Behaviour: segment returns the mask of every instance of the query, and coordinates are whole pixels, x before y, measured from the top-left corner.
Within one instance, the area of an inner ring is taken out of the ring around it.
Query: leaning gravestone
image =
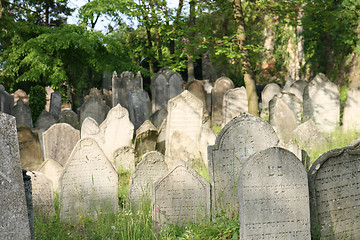
[[[209,179],[212,186],[212,200],[213,216],[223,210],[230,216],[238,216],[238,211],[237,188],[238,184],[237,181],[242,167],[246,159],[253,154],[257,152],[278,145],[278,140],[277,135],[271,126],[265,121],[248,113],[242,113],[230,121],[221,131],[217,138],[214,146],[208,146],[209,172]]]
[[[151,200],[153,189],[153,183],[161,177],[165,175],[168,171],[167,165],[164,160],[164,156],[160,153],[155,151],[150,151],[152,152],[148,152],[142,156],[142,159],[136,167],[134,172],[131,174],[129,188],[129,192],[128,196],[132,209],[141,209],[141,206],[146,206],[147,202],[150,202]]]
[[[152,205],[153,203],[153,220],[157,226],[174,224],[180,226],[189,222],[200,222],[210,217],[210,184],[200,175],[193,169],[185,163],[181,161],[164,176],[159,179],[154,183],[153,198]]]
[[[256,240],[259,239],[292,239],[296,240],[301,239],[311,239],[310,228],[309,194],[308,190],[307,175],[304,167],[296,156],[289,151],[278,147],[273,147],[256,153],[248,158],[243,166],[239,176],[238,194],[239,198],[240,216],[240,239]]]
[[[132,88],[127,94],[127,99],[129,115],[131,121],[134,126],[135,130],[139,128],[143,123],[144,121],[149,119],[151,112],[151,104],[150,99],[148,93],[144,90],[140,88]]]
[[[37,119],[35,123],[35,128],[40,130],[45,131],[52,126],[52,125],[57,123],[57,121],[52,114],[48,112],[45,110],[43,110]]]
[[[52,181],[53,189],[54,191],[58,191],[58,185],[59,179],[63,170],[63,166],[62,166],[57,162],[51,159],[47,159],[46,161],[42,163],[43,164],[39,167],[38,171],[43,173],[46,177]]]
[[[29,171],[28,170],[27,175],[31,177],[32,189],[32,195],[33,205],[34,211],[43,214],[47,216],[51,216],[55,214],[54,197],[53,185],[52,181],[45,176],[42,172],[34,171]]]
[[[146,153],[146,152],[153,151],[156,149],[156,144],[158,136],[158,131],[154,125],[148,120],[146,120],[136,131],[135,143],[134,146],[136,154],[139,157]]]
[[[101,149],[104,151],[104,140],[101,134],[100,128],[97,122],[93,118],[89,117],[87,117],[83,122],[83,123],[81,126],[81,139],[88,137],[90,137],[96,140]],[[110,161],[112,160],[110,159],[109,159]]]
[[[58,121],[60,117],[61,107],[61,93],[57,91],[51,93],[51,97],[49,111],[55,118]]]
[[[222,114],[223,110],[222,111],[223,103],[223,99],[226,92],[230,89],[234,88],[234,84],[230,78],[224,77],[220,77],[220,78],[216,80],[214,87],[215,88],[212,88],[212,125],[221,125],[222,123],[223,118]]]
[[[38,134],[36,132],[32,132],[28,127],[22,126],[17,127],[18,140],[19,144],[20,156],[22,167],[22,168],[30,171],[33,170],[37,170],[39,166],[43,163],[43,156],[41,151],[41,147]]]
[[[303,111],[305,120],[312,119],[317,127],[323,132],[329,132],[334,130],[339,125],[340,119],[340,97],[339,92],[337,86],[333,83],[323,74],[319,73],[306,87],[304,90],[303,101]]]
[[[127,97],[130,90],[134,88],[141,88],[142,90],[142,80],[141,75],[139,79],[139,77],[134,78],[134,74],[132,72],[126,71],[121,73],[120,77],[118,77],[117,72],[114,72],[112,78],[112,106],[114,107],[118,104],[119,104],[125,108],[128,109],[128,101]]]
[[[321,234],[321,239],[358,239],[360,235],[360,214],[359,210],[360,204],[359,200],[360,190],[359,186],[360,172],[360,150],[352,148],[333,149],[319,157],[313,164],[308,174],[309,181],[311,220],[312,228],[313,232],[317,232]]]
[[[359,131],[360,129],[360,114],[358,110],[360,106],[360,88],[350,88],[347,93],[347,97],[344,109],[343,118],[343,129],[347,131],[351,130],[355,130]]]
[[[31,237],[28,214],[26,204],[23,178],[22,174],[16,127],[15,117],[6,114],[0,111],[0,185],[1,183],[0,192],[0,206],[1,210],[0,219],[0,239],[8,240],[19,239],[30,239]]]
[[[156,146],[156,150],[163,154],[165,154],[166,144],[166,129],[167,121],[168,120],[164,119],[161,125],[158,130],[158,136]]]
[[[47,131],[42,134],[43,139],[44,159],[52,159],[56,161],[64,167],[74,147],[80,138],[80,131],[75,129],[68,124],[64,123],[58,123],[49,128]]]
[[[16,120],[16,125],[19,126],[25,126],[29,128],[33,128],[32,116],[30,107],[24,104],[24,103],[21,98],[17,101],[17,103],[12,109],[12,115],[15,116]]]
[[[153,123],[156,128],[159,129],[161,125],[165,118],[166,120],[168,113],[166,109],[161,109],[159,110],[158,110],[154,113],[152,114],[150,118],[152,123]]]
[[[89,217],[96,218],[98,214],[116,212],[118,205],[118,174],[112,165],[94,139],[90,138],[86,138],[80,140],[76,145],[67,162],[59,182],[59,193],[60,219],[69,222],[75,222],[80,220],[80,217]]]
[[[100,125],[105,119],[110,109],[100,98],[94,95],[88,98],[82,105],[80,109],[80,126],[86,117],[91,117]]]
[[[188,91],[186,89],[184,92],[169,101],[168,106],[168,113],[166,131],[166,148],[165,159],[168,165],[171,166],[177,161],[181,159],[187,162],[195,161],[201,159],[200,150],[200,142],[202,122],[203,110],[202,102]]]
[[[225,94],[224,96],[222,110],[223,111],[222,116],[223,114],[222,127],[223,127],[234,117],[238,115],[239,113],[244,112],[248,112],[248,102],[247,95],[245,87],[241,87],[239,88],[229,89]]]
[[[272,98],[276,95],[281,92],[281,89],[279,85],[275,83],[269,83],[271,84],[267,84],[261,93],[262,108],[261,117],[263,118],[267,118],[269,114],[269,103]]]

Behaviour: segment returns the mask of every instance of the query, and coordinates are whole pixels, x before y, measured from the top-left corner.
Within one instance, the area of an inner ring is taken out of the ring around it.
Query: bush
[[[32,115],[32,119],[34,123],[36,123],[35,122],[41,113],[44,109],[46,104],[46,93],[45,88],[39,85],[35,85],[37,86],[31,87],[29,97],[29,105],[31,109]]]

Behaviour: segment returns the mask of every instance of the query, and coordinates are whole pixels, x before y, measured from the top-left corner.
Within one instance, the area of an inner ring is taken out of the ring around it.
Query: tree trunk
[[[194,63],[192,53],[189,52],[189,49],[187,54],[188,56],[188,82],[195,80],[194,71]],[[189,28],[193,27],[195,24],[195,6],[196,4],[195,0],[190,0],[189,5],[190,3],[190,9],[189,24]],[[189,46],[191,43],[191,38],[194,36],[193,32],[190,32],[189,35],[190,39],[188,42]]]
[[[250,62],[249,51],[243,46],[246,46],[246,40],[245,25],[243,13],[241,4],[241,0],[233,0],[233,5],[234,17],[236,25],[237,37],[237,41],[240,51],[242,54],[241,63],[248,100],[248,109],[249,113],[255,116],[259,116],[258,97],[256,91],[256,84],[254,75],[252,67]]]

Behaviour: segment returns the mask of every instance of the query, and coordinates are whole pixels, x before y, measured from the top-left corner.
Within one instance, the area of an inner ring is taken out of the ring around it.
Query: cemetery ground
[[[55,215],[51,217],[35,214],[35,238],[38,239],[238,239],[240,223],[238,217],[230,218],[221,213],[216,216],[214,221],[205,220],[199,223],[188,223],[181,226],[171,225],[162,227],[159,231],[155,231],[153,225],[151,205],[150,200],[144,203],[141,209],[133,212],[128,204],[127,199],[130,175],[129,171],[118,170],[119,176],[119,210],[111,214],[105,214],[98,212],[96,220],[86,217],[78,216],[80,221],[75,224],[60,222],[59,200],[57,193],[55,199]],[[327,135],[326,143],[308,153],[310,154],[312,164],[319,156],[330,150],[347,146],[359,137],[360,133],[354,131],[344,133],[340,128]],[[194,169],[207,180],[209,180],[208,171],[207,167],[203,165],[195,165]],[[312,233],[315,238],[318,234]]]

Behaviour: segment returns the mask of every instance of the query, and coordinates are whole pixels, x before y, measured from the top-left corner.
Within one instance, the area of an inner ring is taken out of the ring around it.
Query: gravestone
[[[86,117],[90,117],[94,119],[100,125],[105,119],[110,109],[110,107],[105,104],[102,100],[95,96],[91,96],[83,103],[80,109],[80,126]]]
[[[142,78],[138,77],[134,78],[134,73],[127,71],[121,73],[120,77],[118,77],[117,72],[113,72],[112,83],[112,97],[113,101],[112,102],[114,108],[117,104],[119,104],[125,108],[128,109],[128,101],[127,97],[130,90],[134,88],[141,88],[142,90]]]
[[[208,165],[208,154],[207,150],[208,146],[216,144],[215,143],[216,139],[216,135],[212,129],[211,127],[210,120],[207,121],[202,123],[201,135],[200,142],[200,150],[203,162],[207,167]]]
[[[31,177],[32,189],[32,193],[33,207],[35,212],[43,214],[47,216],[51,216],[55,214],[54,197],[53,185],[52,181],[45,176],[42,172],[34,171],[29,171],[28,170],[27,175]]]
[[[257,152],[278,145],[278,140],[277,135],[271,126],[265,121],[248,113],[240,113],[240,115],[230,121],[220,132],[216,139],[215,146],[208,146],[209,176],[210,183],[212,186],[212,200],[213,216],[224,210],[228,216],[238,216],[237,184],[237,182],[242,166],[248,157]]]
[[[334,130],[339,125],[340,119],[340,97],[339,92],[337,86],[333,83],[323,74],[319,73],[306,87],[304,90],[303,101],[303,106],[304,120],[312,119],[321,132],[330,132]]]
[[[293,93],[302,103],[303,101],[303,96],[304,90],[308,83],[307,81],[299,80],[298,80],[293,83],[292,83],[287,91]]]
[[[223,105],[222,109],[223,113],[222,127],[224,127],[231,119],[239,114],[239,113],[244,112],[248,112],[248,102],[247,95],[245,87],[239,87],[241,88],[236,88],[230,89],[225,93],[223,101]]]
[[[46,161],[42,163],[42,164],[38,169],[38,171],[43,173],[46,177],[52,181],[53,189],[54,191],[58,191],[58,185],[59,179],[63,170],[63,167],[57,162],[51,159],[47,159]]]
[[[42,155],[40,143],[38,134],[36,132],[32,132],[28,127],[24,126],[18,126],[17,129],[18,139],[20,154],[20,158],[22,166],[22,168],[30,171],[33,170],[37,170],[39,166],[43,163],[43,155]]]
[[[200,175],[193,169],[184,162],[180,162],[164,176],[157,180],[154,184],[153,197],[152,201],[153,205],[153,220],[157,226],[174,224],[180,226],[189,222],[200,222],[209,218],[210,214],[210,184]]]
[[[109,112],[105,120],[100,126],[100,136],[102,139],[104,144],[99,146],[102,147],[105,154],[111,162],[114,151],[121,147],[132,146],[132,141],[134,132],[134,128],[133,124],[129,121],[129,115],[127,110],[119,105],[112,108]]]
[[[353,130],[358,131],[360,130],[360,115],[358,110],[360,106],[360,88],[350,88],[347,93],[347,97],[344,109],[343,118],[343,128],[345,131],[349,131]]]
[[[56,92],[51,93],[51,97],[49,111],[54,117],[58,122],[60,118],[61,106],[61,93],[57,91],[54,91]]]
[[[167,165],[164,160],[164,156],[160,153],[156,151],[152,151],[144,154],[141,161],[137,165],[134,172],[131,174],[130,179],[128,198],[130,199],[131,208],[136,210],[141,208],[142,206],[146,206],[147,203],[151,201],[153,190],[153,183],[161,177],[165,175],[168,171]]]
[[[269,112],[269,103],[272,98],[276,95],[281,92],[281,89],[279,85],[275,83],[271,83],[266,85],[261,93],[262,108],[261,115],[262,118],[268,118]]]
[[[168,113],[166,131],[166,147],[165,160],[170,167],[179,159],[189,162],[194,162],[201,159],[200,148],[201,127],[202,125],[203,107],[202,102],[188,91],[186,90],[168,102]]]
[[[60,123],[66,123],[72,126],[73,128],[78,129],[79,129],[79,123],[77,114],[74,111],[70,110],[62,110],[60,113]]]
[[[19,239],[30,239],[31,237],[28,214],[26,204],[23,178],[22,174],[16,127],[15,117],[6,114],[0,111],[0,162],[1,160],[0,169],[0,206],[1,210],[0,219],[0,239],[8,240]]]
[[[211,110],[212,117],[212,125],[221,125],[222,123],[223,118],[222,114],[223,100],[225,93],[230,89],[234,88],[234,84],[230,78],[225,77],[221,77],[216,80],[216,81],[213,88],[212,89],[212,112]]]
[[[126,170],[131,172],[135,169],[136,163],[135,156],[135,152],[132,146],[124,146],[115,150],[110,160],[111,160],[111,162],[115,168],[117,170],[121,169],[122,170]]]
[[[15,116],[16,120],[16,125],[19,126],[25,126],[29,128],[33,128],[32,116],[30,107],[23,102],[22,99],[19,99],[17,103],[12,109],[12,115]]]
[[[80,220],[80,217],[87,217],[96,218],[99,214],[116,212],[118,207],[118,174],[111,164],[94,139],[90,138],[86,138],[78,141],[72,152],[59,180],[59,192],[60,220],[68,222],[76,222]]]
[[[311,119],[301,124],[293,131],[294,135],[294,138],[301,148],[305,149],[308,153],[309,152],[325,144],[326,140],[323,135],[315,125],[315,124]]]
[[[53,125],[57,123],[57,121],[52,114],[48,112],[45,110],[43,110],[37,119],[35,123],[35,128],[39,130],[45,131]]]
[[[308,174],[309,183],[311,218],[312,231],[320,234],[322,239],[358,239],[360,235],[360,214],[359,210],[360,204],[359,200],[360,190],[359,186],[360,160],[360,152],[358,149],[348,148],[335,149],[323,154],[313,164]]]
[[[111,72],[103,72],[102,79],[102,85],[103,89],[109,90],[113,89],[111,88],[112,86],[112,79]]]
[[[45,86],[46,96],[46,102],[45,109],[48,113],[50,111],[50,107],[51,95],[54,91],[51,87],[47,86],[46,88]]]
[[[129,115],[131,121],[134,126],[135,130],[139,128],[143,123],[144,121],[149,119],[151,112],[151,104],[150,99],[147,92],[145,90],[136,87],[128,91],[127,95],[127,99]]]
[[[187,90],[195,96],[200,100],[202,101],[204,107],[203,108],[205,114],[207,112],[207,108],[205,107],[207,103],[206,100],[207,94],[204,88],[204,85],[202,81],[198,80],[193,80],[186,84],[186,85],[185,89]]]
[[[5,112],[3,113],[11,114],[11,111],[14,104],[14,96],[13,96],[6,92],[4,86],[2,85],[0,85],[0,111]]]
[[[211,100],[212,102],[211,97],[211,92],[213,87],[212,83],[208,80],[202,80],[202,81],[204,85],[204,89],[206,93],[206,107],[208,112],[211,112],[211,107],[212,105]]]
[[[167,118],[168,113],[166,109],[159,109],[161,110],[157,110],[154,114],[152,114],[150,118],[152,123],[153,123],[156,128],[159,129],[163,121],[163,120]]]
[[[287,93],[283,92],[285,93],[280,93],[276,95],[272,99],[269,104],[269,122],[273,127],[280,139],[284,140],[284,142],[288,142],[294,136],[293,132],[301,122],[302,111],[302,107],[301,102],[293,93]]]
[[[154,125],[148,120],[147,120],[136,130],[135,145],[134,143],[135,152],[138,157],[140,157],[147,152],[156,150],[156,144],[158,136],[158,131]]]
[[[156,146],[156,150],[163,154],[165,154],[166,150],[166,129],[167,121],[168,120],[164,119],[159,129],[158,130],[158,136]]]
[[[64,123],[59,123],[54,125],[42,134],[43,139],[44,159],[52,159],[56,161],[64,167],[73,149],[76,144],[80,139],[80,131],[75,129],[68,124]]]
[[[21,89],[16,90],[12,95],[14,96],[14,104],[16,105],[19,99],[20,99],[27,105],[28,105],[29,99],[29,95],[25,94],[27,93]]]

